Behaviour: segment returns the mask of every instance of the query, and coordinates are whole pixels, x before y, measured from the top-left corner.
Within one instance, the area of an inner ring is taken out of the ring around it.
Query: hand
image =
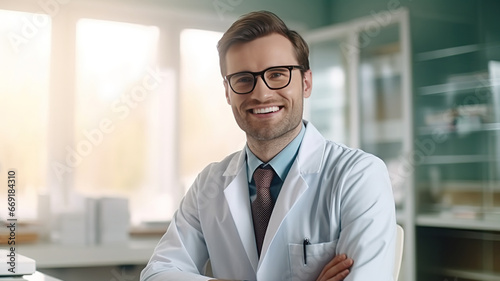
[[[353,265],[353,260],[349,258],[344,254],[336,256],[324,267],[316,281],[340,281],[344,279],[350,272],[349,268]]]

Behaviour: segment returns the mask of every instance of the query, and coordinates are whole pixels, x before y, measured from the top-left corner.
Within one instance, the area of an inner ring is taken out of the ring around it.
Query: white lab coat
[[[275,204],[263,244],[261,258],[258,259],[253,228],[244,150],[231,155],[220,162],[209,165],[201,172],[184,198],[167,231],[158,244],[148,264],[141,274],[141,280],[153,281],[180,280],[207,280],[211,278],[200,276],[209,257],[214,275],[218,279],[273,281],[286,280],[315,280],[326,263],[339,253],[345,253],[354,260],[350,275],[344,281],[391,281],[394,263],[395,243],[395,207],[389,177],[384,163],[373,155],[325,140],[312,124],[306,122],[306,131],[296,159],[287,176]],[[303,242],[307,237],[311,244],[306,246],[307,264],[304,264]]]

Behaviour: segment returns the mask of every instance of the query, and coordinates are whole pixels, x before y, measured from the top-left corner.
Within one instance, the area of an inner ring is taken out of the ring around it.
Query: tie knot
[[[265,168],[260,167],[255,170],[253,177],[254,178],[257,189],[264,188],[269,188],[274,175],[274,171],[270,166]]]

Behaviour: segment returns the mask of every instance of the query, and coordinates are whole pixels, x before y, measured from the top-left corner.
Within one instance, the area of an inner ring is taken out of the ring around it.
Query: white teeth
[[[273,106],[269,107],[256,109],[253,109],[253,113],[256,114],[264,114],[279,111],[279,107],[277,106]]]

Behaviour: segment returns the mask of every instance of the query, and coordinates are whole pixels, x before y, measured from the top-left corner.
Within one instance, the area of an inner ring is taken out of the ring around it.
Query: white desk
[[[109,266],[134,265],[145,265],[149,260],[155,247],[159,241],[161,237],[153,237],[151,238],[131,238],[129,242],[125,244],[109,245],[99,245],[85,246],[65,245],[50,243],[45,243],[27,244],[21,245],[17,248],[19,253],[35,260],[37,269],[52,268],[88,267]]]
[[[27,275],[20,277],[0,277],[0,281],[63,281],[46,275],[39,272],[37,272],[31,275]]]

